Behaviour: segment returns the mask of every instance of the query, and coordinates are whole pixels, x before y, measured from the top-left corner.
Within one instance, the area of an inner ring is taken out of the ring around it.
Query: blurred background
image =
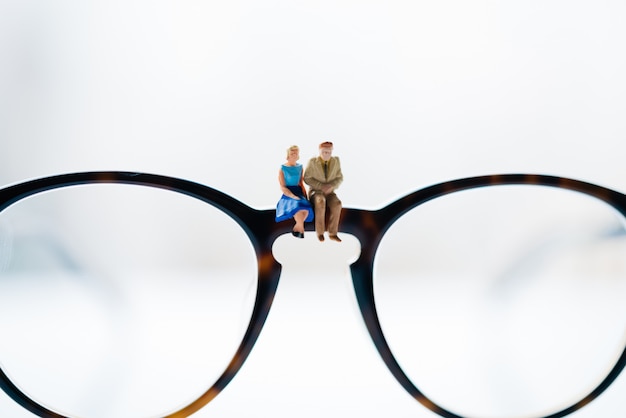
[[[62,1],[0,0],[0,184],[7,185],[42,176],[78,171],[121,170],[157,173],[188,179],[214,187],[257,209],[273,208],[280,195],[276,176],[288,145],[300,145],[302,163],[316,155],[319,142],[333,140],[346,178],[338,193],[345,207],[376,209],[409,192],[436,182],[474,175],[513,172],[551,174],[580,179],[626,192],[624,169],[626,93],[626,4],[620,1],[547,1],[507,2],[335,0],[331,1]],[[348,236],[340,246],[305,239],[295,253],[290,236],[276,241],[275,256],[285,267],[271,315],[253,353],[230,386],[196,416],[237,417],[252,414],[279,416],[365,416],[426,417],[435,416],[409,398],[384,367],[363,328],[351,288],[347,264],[359,254],[358,243]],[[574,417],[609,417],[624,409],[624,375],[599,399]],[[3,416],[27,416],[2,393],[0,407]]]

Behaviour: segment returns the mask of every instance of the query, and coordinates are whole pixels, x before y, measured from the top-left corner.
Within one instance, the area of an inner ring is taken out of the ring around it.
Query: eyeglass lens
[[[0,357],[3,370],[15,384],[36,401],[64,415],[94,417],[141,417],[162,416],[186,405],[208,389],[225,369],[237,349],[250,320],[256,289],[257,266],[255,253],[244,231],[226,214],[201,201],[173,192],[151,188],[116,184],[92,185],[57,189],[22,200],[0,213],[0,234],[3,238],[0,277]]]
[[[412,382],[430,399],[442,407],[462,416],[498,417],[543,416],[580,401],[605,378],[624,349],[626,322],[626,241],[623,217],[603,201],[566,190],[536,186],[495,186],[449,194],[418,206],[395,222],[384,237],[377,253],[374,270],[374,295],[381,326],[395,358]]]

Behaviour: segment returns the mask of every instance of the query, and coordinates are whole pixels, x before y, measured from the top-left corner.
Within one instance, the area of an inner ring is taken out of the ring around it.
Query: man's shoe
[[[318,235],[318,240],[321,242],[323,242],[325,239],[323,234],[319,234],[321,235]]]
[[[337,242],[342,242],[342,240],[336,235],[329,235],[329,239],[330,239]]]

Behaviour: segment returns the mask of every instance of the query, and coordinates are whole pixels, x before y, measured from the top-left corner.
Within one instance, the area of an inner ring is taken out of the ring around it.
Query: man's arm
[[[336,168],[336,174],[335,176],[328,184],[332,186],[333,190],[338,188],[343,181],[343,175],[341,169],[340,161],[338,157],[333,157],[335,158]]]
[[[314,190],[321,190],[323,183],[318,180],[314,177],[315,175],[315,158],[308,161],[308,163],[306,168],[304,172],[304,182],[310,186]]]

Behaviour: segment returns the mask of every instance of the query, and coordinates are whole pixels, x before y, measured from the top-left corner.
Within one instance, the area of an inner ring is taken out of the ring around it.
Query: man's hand
[[[334,188],[329,184],[325,184],[321,186],[323,187],[321,188],[324,195],[328,195],[333,192]]]

